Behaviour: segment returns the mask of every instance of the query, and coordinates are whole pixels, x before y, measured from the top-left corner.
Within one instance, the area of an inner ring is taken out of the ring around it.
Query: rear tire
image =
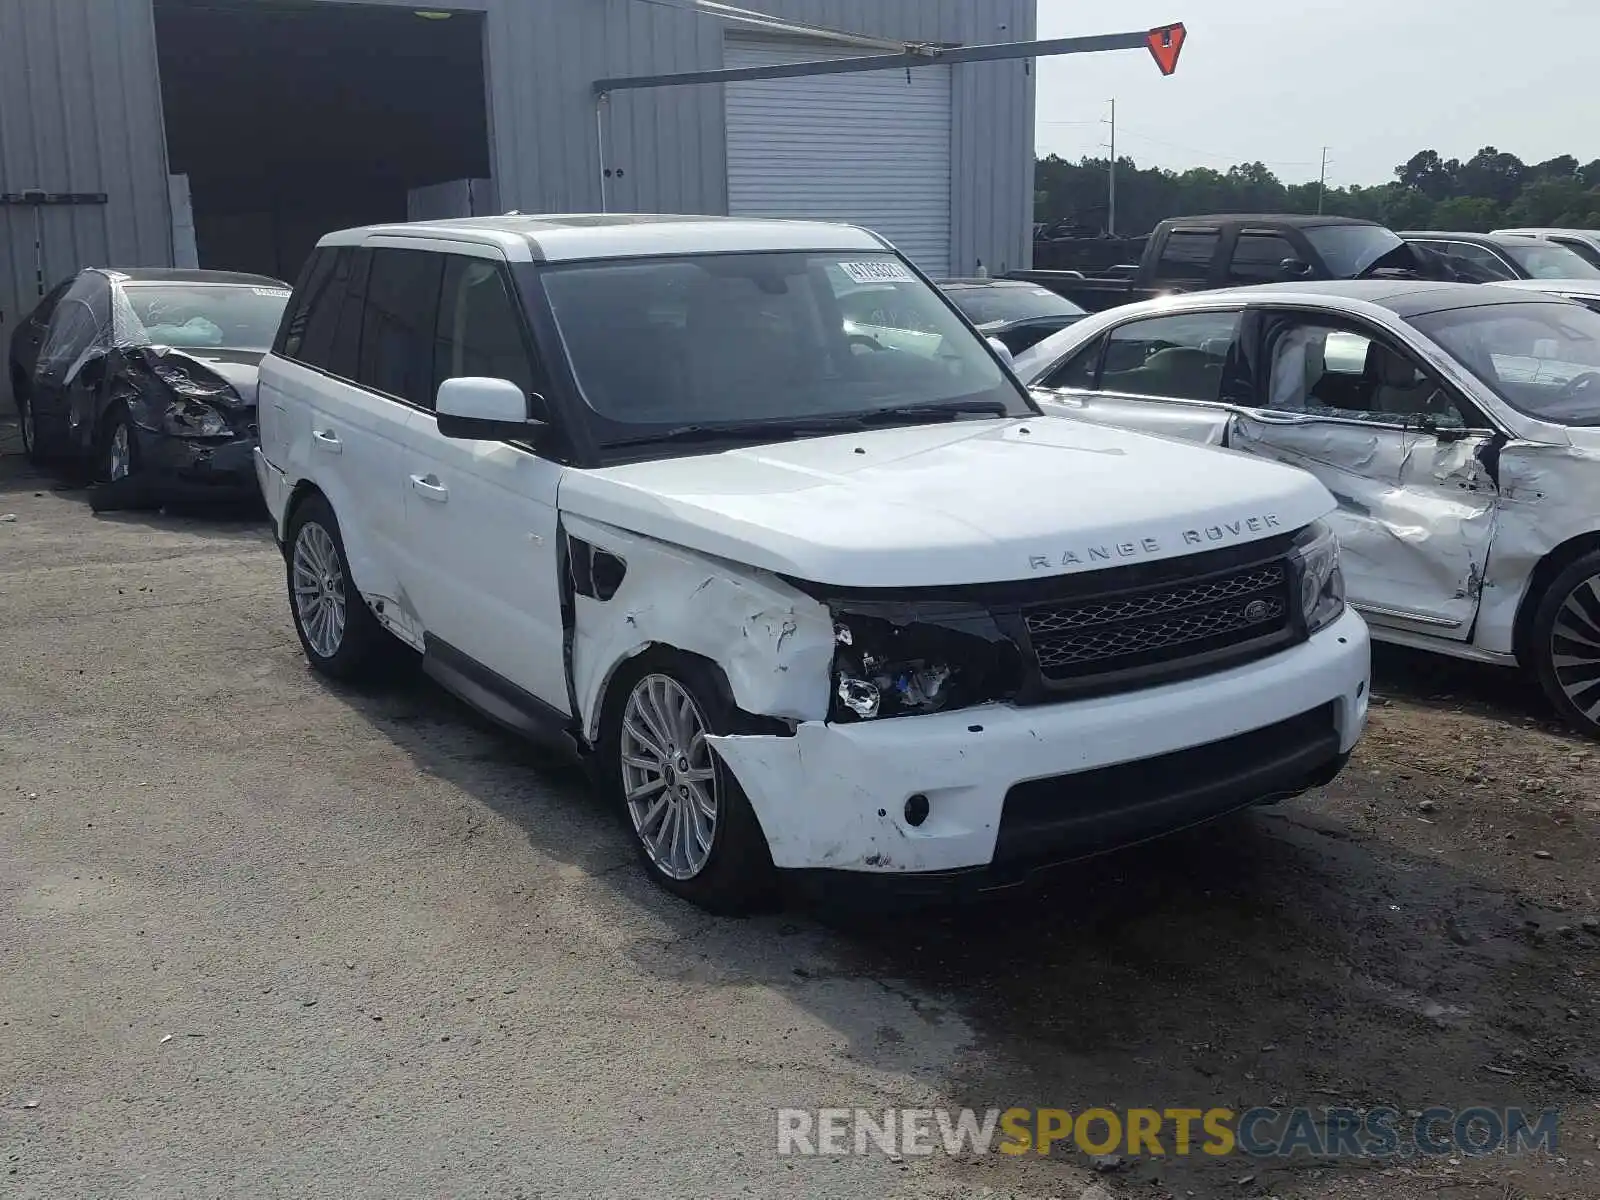
[[[706,742],[705,735],[737,732],[737,711],[715,670],[697,658],[654,650],[635,658],[620,671],[609,692],[599,741],[602,786],[616,806],[648,875],[663,889],[717,915],[743,915],[771,904],[776,894],[775,873],[766,837],[739,783]]]
[[[13,376],[13,393],[18,414],[20,434],[23,453],[27,461],[35,465],[43,464],[44,458],[39,448],[37,424],[33,411],[31,399],[27,392],[25,381],[19,376]]]
[[[320,495],[312,495],[297,506],[290,521],[286,539],[286,582],[292,619],[307,660],[316,671],[330,678],[347,681],[367,676],[384,657],[381,652],[387,636],[351,578],[338,522],[329,503]]]
[[[1593,552],[1572,563],[1555,578],[1541,597],[1532,627],[1530,667],[1546,694],[1563,718],[1590,737],[1600,737],[1600,551]]]

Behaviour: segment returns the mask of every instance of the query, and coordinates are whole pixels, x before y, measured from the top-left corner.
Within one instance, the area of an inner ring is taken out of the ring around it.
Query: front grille
[[[1195,579],[1024,610],[1024,621],[1041,676],[1049,683],[1080,682],[1211,656],[1234,647],[1269,644],[1292,635],[1290,572],[1286,561],[1279,559]]]

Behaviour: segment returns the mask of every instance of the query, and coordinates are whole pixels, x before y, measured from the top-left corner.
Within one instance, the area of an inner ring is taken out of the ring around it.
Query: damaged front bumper
[[[1334,778],[1360,736],[1367,718],[1370,657],[1368,631],[1359,616],[1349,612],[1295,648],[1219,673],[1133,692],[1033,707],[993,704],[931,715],[847,724],[802,722],[792,736],[738,735],[712,738],[715,749],[749,796],[779,869],[887,877],[914,890],[1004,886],[1039,868],[1132,844],[1254,804],[1296,794]]]
[[[135,425],[131,428],[137,444],[140,486],[165,498],[190,499],[224,499],[247,498],[259,493],[253,455],[258,441],[253,433],[221,438],[185,438]]]

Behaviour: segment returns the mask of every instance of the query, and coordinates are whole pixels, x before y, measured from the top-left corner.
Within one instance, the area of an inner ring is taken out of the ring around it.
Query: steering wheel
[[[1568,400],[1575,399],[1587,389],[1600,383],[1600,371],[1585,371],[1568,381],[1562,388],[1556,398],[1562,400]]]
[[[847,339],[847,344],[852,347],[861,347],[876,351],[880,351],[886,348],[880,342],[868,335],[862,334],[848,334]]]

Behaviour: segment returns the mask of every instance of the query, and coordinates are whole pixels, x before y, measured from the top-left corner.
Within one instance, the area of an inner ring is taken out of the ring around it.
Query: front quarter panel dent
[[[607,602],[580,595],[574,597],[572,675],[587,740],[596,740],[606,690],[617,669],[628,659],[655,646],[670,647],[705,658],[723,670],[736,705],[745,712],[792,723],[825,719],[834,643],[831,617],[824,606],[776,577],[568,514],[563,522],[570,533],[627,560],[628,572],[616,594]]]

